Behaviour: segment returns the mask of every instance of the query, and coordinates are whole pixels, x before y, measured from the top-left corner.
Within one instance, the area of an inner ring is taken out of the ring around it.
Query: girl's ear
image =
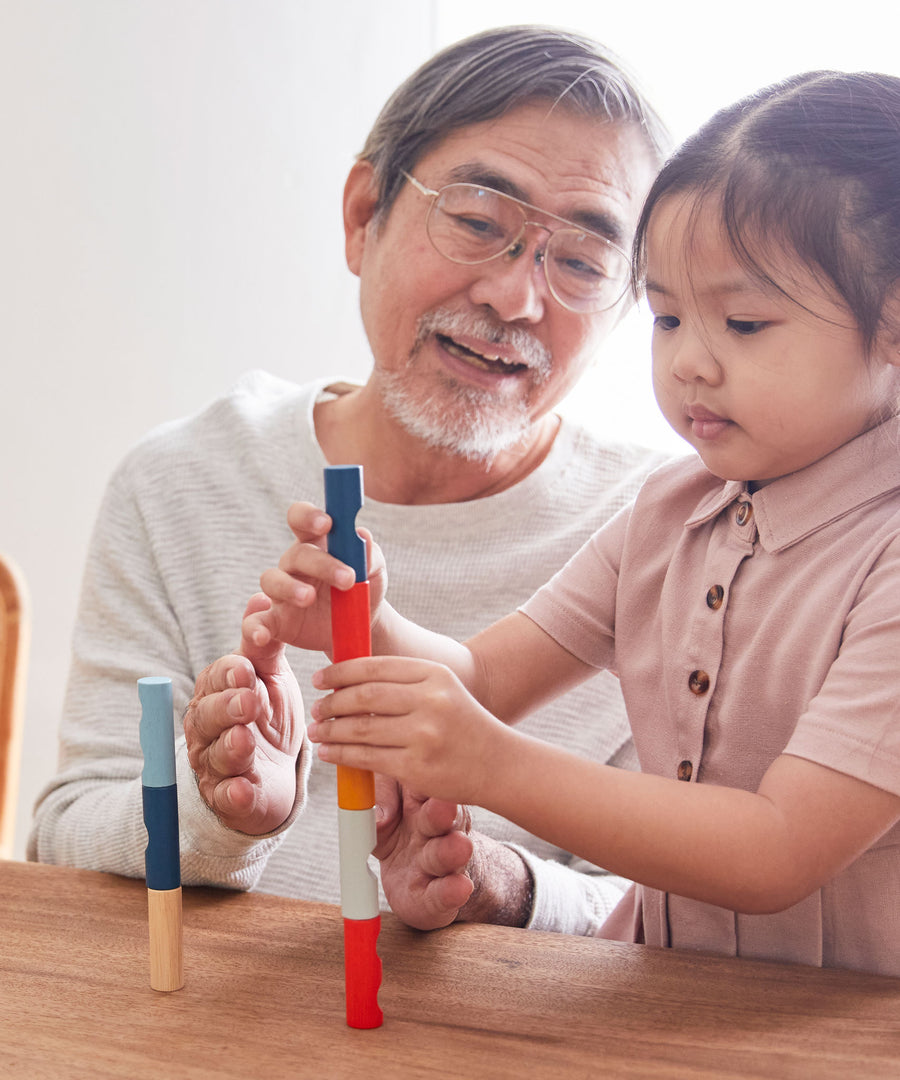
[[[359,275],[365,246],[378,198],[377,186],[373,168],[369,162],[361,161],[353,164],[345,184],[343,199],[343,215],[345,234],[345,255],[348,267],[354,275]]]
[[[886,363],[900,367],[900,285],[896,285],[891,291],[886,298],[882,311],[882,327],[876,342],[876,352]]]

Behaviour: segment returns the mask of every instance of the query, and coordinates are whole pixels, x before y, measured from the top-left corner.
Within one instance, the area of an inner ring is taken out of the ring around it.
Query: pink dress
[[[900,795],[900,420],[892,420],[852,441],[810,467],[776,481],[750,495],[742,482],[718,480],[694,457],[666,465],[648,478],[635,503],[592,537],[567,565],[520,609],[565,647],[588,664],[618,671],[642,770],[692,783],[712,783],[755,791],[767,767],[782,753],[797,755]],[[900,824],[896,824],[846,870],[794,907],[774,915],[746,915],[636,885],[602,928],[604,936],[718,953],[900,975]]]

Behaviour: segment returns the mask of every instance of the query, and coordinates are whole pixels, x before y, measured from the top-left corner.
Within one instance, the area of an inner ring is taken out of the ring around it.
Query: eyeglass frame
[[[426,230],[430,242],[438,254],[457,265],[482,265],[510,253],[519,243],[529,224],[548,233],[548,240],[558,230],[550,228],[539,221],[530,220],[524,211],[532,211],[560,223],[562,228],[573,230],[595,239],[612,249],[623,258],[627,267],[631,267],[631,257],[606,237],[572,221],[487,185],[464,181],[453,181],[436,190],[428,187],[402,168],[399,173],[421,194],[432,200],[426,215]],[[522,226],[510,245],[492,255],[472,261],[456,259],[446,254],[438,248],[428,227],[428,223],[440,196],[446,189],[454,186],[466,186],[480,189],[516,204],[523,212]],[[554,288],[547,274],[545,259],[546,248],[535,252],[535,261],[542,266],[546,284],[553,298],[565,309],[576,314],[584,315],[599,314],[613,309],[627,294],[630,282],[630,273],[621,292],[612,303],[594,310],[579,310],[562,300]]]

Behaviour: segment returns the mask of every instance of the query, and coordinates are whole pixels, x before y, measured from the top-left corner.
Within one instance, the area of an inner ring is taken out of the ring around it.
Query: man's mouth
[[[514,362],[510,362],[499,356],[494,354],[479,353],[462,345],[453,339],[437,332],[436,337],[440,345],[452,355],[482,370],[502,374],[515,374],[528,369],[526,364]]]

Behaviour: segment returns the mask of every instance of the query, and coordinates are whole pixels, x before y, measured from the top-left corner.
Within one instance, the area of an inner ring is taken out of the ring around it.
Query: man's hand
[[[283,644],[273,641],[258,647],[244,635],[238,652],[218,659],[200,673],[184,721],[188,759],[195,772],[202,797],[226,827],[252,835],[262,835],[279,827],[290,813],[296,795],[296,762],[304,734],[303,705],[298,683],[285,658]],[[249,601],[244,618],[268,607],[269,600],[259,594]]]
[[[456,921],[481,922],[524,927],[531,915],[532,883],[529,871],[516,852],[494,839],[468,829],[468,813],[453,802],[411,795],[387,777],[376,776],[376,796],[379,809],[378,842],[374,852],[381,862],[381,882],[392,911],[407,924],[421,930],[437,929]]]
[[[376,799],[380,815],[377,822],[378,840],[374,853],[381,863],[381,878],[386,898],[395,914],[410,926],[425,930],[443,927],[453,922],[472,893],[473,883],[465,871],[472,852],[472,843],[467,834],[457,827],[459,809],[456,804],[435,799],[421,798],[402,790],[392,779],[376,775]]]

